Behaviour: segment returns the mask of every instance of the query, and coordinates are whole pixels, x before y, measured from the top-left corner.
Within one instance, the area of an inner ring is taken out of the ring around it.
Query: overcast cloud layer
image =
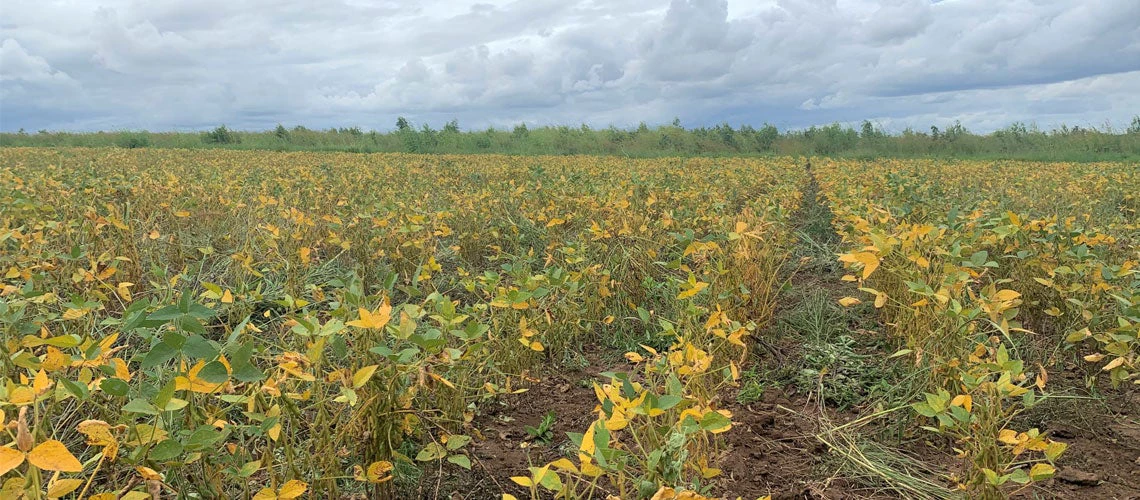
[[[462,127],[585,123],[595,126],[667,123],[678,116],[686,126],[769,122],[783,128],[871,119],[889,130],[960,122],[982,132],[1023,120],[1048,128],[1061,124],[1125,126],[1140,109],[1140,0],[778,0],[774,1],[672,0],[530,0],[471,3],[442,0],[331,0],[320,2],[294,0],[98,1],[4,0],[0,10],[0,126],[1,130],[199,129],[223,123],[239,129],[268,129],[277,124],[391,129],[398,114],[435,127],[456,118]]]

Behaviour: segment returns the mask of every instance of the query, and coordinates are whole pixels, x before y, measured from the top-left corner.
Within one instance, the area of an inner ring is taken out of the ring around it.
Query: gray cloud
[[[644,67],[646,76],[668,82],[700,82],[714,80],[725,75],[730,71],[738,56],[752,42],[753,34],[746,23],[741,21],[729,22],[727,18],[727,2],[696,0],[673,0],[660,27],[650,31],[642,42],[642,49],[638,55],[645,63]]]
[[[630,126],[642,120],[658,124],[679,116],[686,125],[771,122],[783,128],[870,119],[894,129],[960,121],[974,130],[990,130],[1018,119],[1042,125],[1126,123],[1140,103],[1140,3],[1133,0],[1009,0],[1001,3],[988,0],[779,0],[756,2],[713,0],[630,0],[626,1],[496,0],[473,4],[451,0],[330,1],[317,5],[301,0],[146,2],[139,0],[72,1],[11,0],[0,20],[0,129],[196,129],[223,123],[238,128],[267,129],[279,122],[317,127],[356,125],[387,130],[399,115],[437,126],[455,117],[464,127],[506,126],[517,122]]]

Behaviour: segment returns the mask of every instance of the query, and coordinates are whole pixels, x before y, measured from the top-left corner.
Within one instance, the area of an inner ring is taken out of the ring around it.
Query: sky
[[[0,130],[199,130],[220,125],[257,131],[277,126],[393,128],[397,116],[438,128],[454,118],[463,129],[555,124],[629,127],[643,121],[655,126],[679,118],[685,127],[771,123],[782,129],[870,120],[888,131],[961,123],[973,131],[988,132],[1018,121],[1049,129],[1061,124],[1124,128],[1140,110],[1140,0],[592,0],[537,0],[466,2],[443,0],[194,0],[4,0],[0,6]]]

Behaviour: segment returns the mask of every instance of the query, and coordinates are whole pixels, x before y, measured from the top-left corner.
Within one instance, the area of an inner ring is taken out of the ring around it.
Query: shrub
[[[149,134],[144,131],[140,132],[121,132],[115,140],[115,144],[117,147],[130,149],[150,147],[150,143]]]
[[[231,130],[221,124],[220,126],[211,131],[202,133],[202,142],[209,144],[235,144],[240,143],[240,138],[236,131]]]

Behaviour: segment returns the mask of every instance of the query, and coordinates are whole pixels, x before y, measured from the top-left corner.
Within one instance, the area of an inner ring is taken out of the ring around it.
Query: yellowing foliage
[[[930,389],[913,409],[938,426],[927,428],[959,438],[961,456],[973,465],[964,485],[983,497],[1001,496],[1053,475],[1051,463],[1065,447],[1039,435],[1035,428],[1024,432],[1006,428],[1013,416],[1037,403],[1045,393],[1048,368],[1063,364],[1066,350],[1086,353],[1083,360],[1098,365],[1112,386],[1140,382],[1140,247],[1140,220],[1135,186],[1140,185],[1140,169],[1125,163],[1090,164],[898,160],[867,162],[818,159],[816,174],[836,216],[834,226],[843,238],[846,252],[838,258],[853,274],[844,279],[858,282],[859,290],[873,296],[886,326],[906,343],[917,364],[931,368]],[[1027,359],[1031,354],[1021,350],[1030,335],[1052,340],[1061,354],[1041,359]],[[839,301],[847,307],[860,303],[859,298],[848,297]]]
[[[209,489],[208,496],[270,498],[378,496],[392,490],[408,467],[473,468],[470,444],[484,438],[471,421],[501,395],[522,393],[577,346],[637,337],[640,347],[621,346],[632,373],[604,373],[596,388],[591,424],[570,434],[576,453],[513,474],[512,483],[538,496],[584,497],[606,490],[624,498],[703,498],[688,488],[720,477],[718,442],[737,428],[719,393],[740,378],[754,334],[771,320],[794,238],[789,226],[808,174],[791,159],[540,157],[83,149],[48,150],[0,148],[0,337],[6,357],[0,405],[14,441],[0,445],[4,490],[38,498],[67,495],[83,487],[91,498],[145,498],[152,492]],[[1050,477],[1065,446],[1032,429],[1012,428],[1011,417],[1042,399],[1061,358],[1035,359],[1017,347],[1031,331],[1085,360],[1110,386],[1140,382],[1140,201],[1131,186],[1140,185],[1140,171],[1130,164],[813,160],[814,172],[833,212],[850,290],[839,305],[875,313],[931,377],[913,410],[923,428],[953,437],[970,471],[960,485],[982,496],[1004,495]],[[136,477],[124,493],[90,478]]]
[[[549,490],[582,487],[567,475],[597,478],[615,491],[644,487],[604,456],[634,435],[685,436],[668,453],[699,458],[692,467],[672,468],[642,456],[637,473],[670,488],[715,476],[710,436],[731,430],[730,414],[717,408],[716,389],[738,377],[750,333],[770,319],[775,306],[776,276],[792,242],[787,226],[806,175],[792,159],[741,159],[370,155],[228,151],[4,148],[0,150],[0,336],[9,363],[0,390],[0,410],[28,409],[20,445],[0,446],[0,468],[15,479],[5,485],[33,497],[69,493],[90,478],[139,477],[132,491],[112,491],[96,478],[85,494],[93,498],[144,497],[155,491],[203,491],[203,496],[273,498],[376,496],[410,466],[471,468],[472,415],[489,399],[522,391],[573,346],[608,341],[617,331],[661,340],[635,356],[650,380],[631,392],[625,387],[604,390],[597,417],[612,440],[600,447],[592,426],[578,465],[567,460],[520,474],[518,483]],[[48,483],[42,470],[70,474]]]

